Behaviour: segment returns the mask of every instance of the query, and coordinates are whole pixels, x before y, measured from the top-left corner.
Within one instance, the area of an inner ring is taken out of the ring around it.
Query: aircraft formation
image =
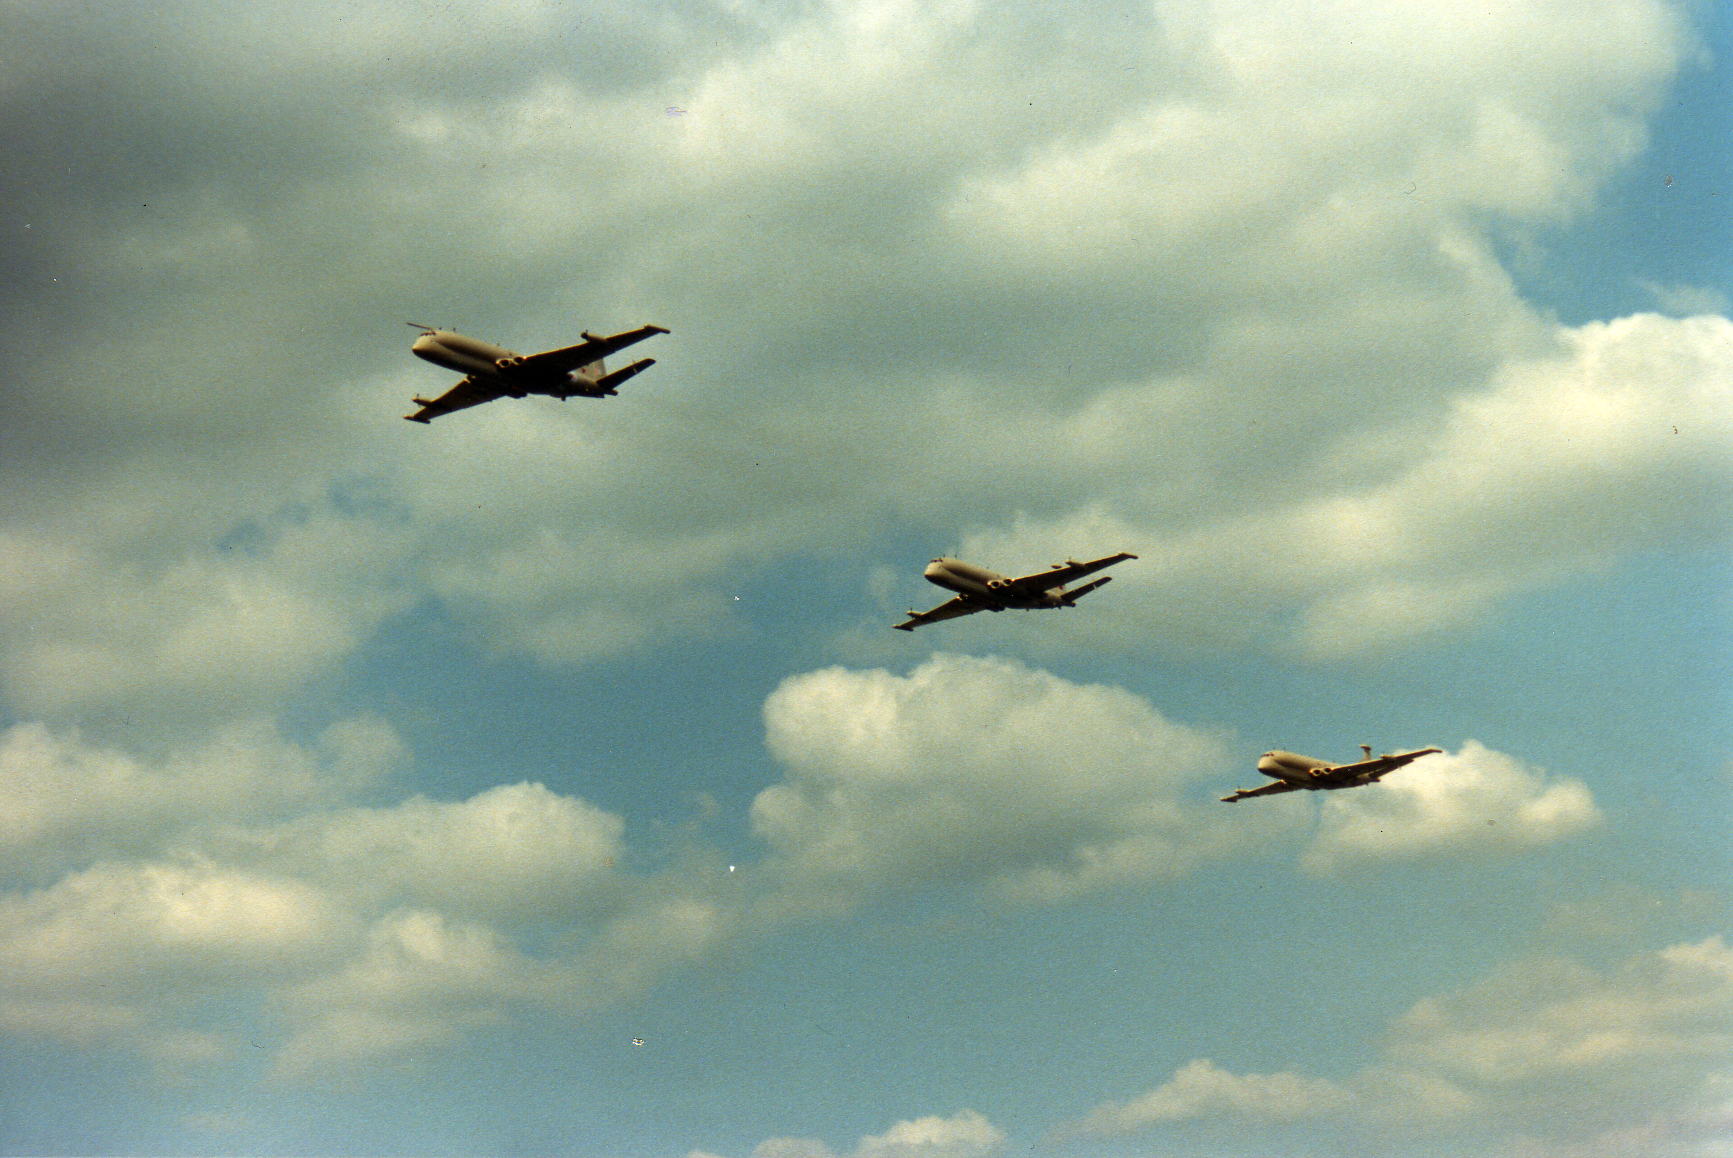
[[[612,372],[606,369],[605,358],[669,329],[651,324],[604,337],[585,331],[576,345],[525,355],[453,331],[410,322],[420,333],[410,349],[417,357],[466,376],[437,398],[412,397],[417,410],[403,416],[424,425],[443,415],[506,397],[520,399],[535,393],[564,401],[571,397],[602,398],[617,394],[617,386],[653,365],[654,358],[642,358]],[[950,557],[933,558],[922,573],[929,582],[954,593],[953,598],[924,612],[909,610],[907,619],[892,626],[901,631],[985,611],[1074,608],[1077,600],[1112,581],[1108,575],[1074,588],[1068,584],[1137,556],[1122,552],[1086,562],[1071,560],[1028,575],[1012,577]],[[1334,764],[1278,749],[1262,754],[1255,768],[1273,782],[1251,789],[1239,789],[1220,799],[1225,802],[1297,791],[1337,790],[1378,783],[1387,774],[1442,749],[1428,748],[1373,757],[1369,746],[1361,745],[1364,759],[1350,764]]]

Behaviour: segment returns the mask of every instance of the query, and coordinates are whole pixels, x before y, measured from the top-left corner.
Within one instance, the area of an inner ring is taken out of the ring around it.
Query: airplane
[[[1067,561],[1044,572],[1013,578],[950,557],[934,558],[922,573],[928,581],[957,593],[956,597],[926,612],[908,611],[908,621],[893,625],[896,630],[912,631],[915,627],[982,611],[998,612],[1006,608],[1031,609],[1073,607],[1078,599],[1112,580],[1109,575],[1068,592],[1064,584],[1136,556],[1129,553],[1121,553],[1088,562]]]
[[[1304,790],[1329,790],[1355,787],[1378,782],[1386,775],[1426,755],[1442,752],[1437,747],[1372,757],[1370,746],[1362,744],[1364,759],[1358,762],[1338,765],[1285,751],[1277,750],[1263,753],[1256,768],[1262,774],[1274,778],[1275,782],[1251,789],[1239,789],[1220,800],[1231,803],[1241,799]]]
[[[619,384],[654,364],[654,359],[643,359],[609,373],[604,364],[604,357],[657,334],[669,333],[667,329],[653,324],[605,337],[584,331],[582,344],[525,355],[447,330],[409,322],[422,333],[411,345],[414,355],[467,376],[438,398],[413,397],[419,410],[403,417],[426,425],[435,417],[505,397],[522,398],[529,394],[549,395],[563,401],[570,396],[603,397],[614,395]]]

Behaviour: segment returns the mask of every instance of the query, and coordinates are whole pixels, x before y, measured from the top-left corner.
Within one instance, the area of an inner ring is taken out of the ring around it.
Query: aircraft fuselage
[[[1060,607],[1066,604],[1064,586],[1052,588],[1033,596],[1016,594],[1003,588],[1009,579],[1000,573],[953,558],[941,557],[931,561],[923,572],[924,577],[934,584],[980,602],[995,610],[1002,608],[1033,609]]]
[[[1289,751],[1275,750],[1264,754],[1258,761],[1257,771],[1264,775],[1303,787],[1316,788],[1322,786],[1315,782],[1314,773],[1331,768],[1330,762],[1307,757]]]
[[[1430,748],[1372,757],[1367,747],[1368,756],[1365,760],[1351,764],[1336,764],[1281,750],[1268,751],[1258,760],[1257,769],[1260,773],[1299,788],[1310,790],[1324,790],[1354,787],[1377,782],[1391,772],[1406,766],[1422,756],[1438,753],[1440,749]]]
[[[412,352],[418,357],[455,372],[496,383],[507,396],[520,398],[528,394],[540,394],[560,398],[597,391],[597,379],[582,372],[537,371],[523,364],[522,358],[511,350],[447,330],[432,330],[423,333],[412,345]]]

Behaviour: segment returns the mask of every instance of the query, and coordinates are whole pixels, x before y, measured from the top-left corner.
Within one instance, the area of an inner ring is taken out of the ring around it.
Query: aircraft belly
[[[470,356],[438,346],[434,346],[426,349],[418,348],[412,350],[419,357],[443,368],[467,375],[495,376],[497,372],[494,362]]]
[[[986,598],[990,592],[985,585],[945,571],[934,570],[928,572],[925,577],[934,584],[958,594],[976,598]]]
[[[583,376],[560,371],[536,371],[526,366],[506,375],[520,389],[532,394],[545,395],[561,398],[595,392],[595,383]]]

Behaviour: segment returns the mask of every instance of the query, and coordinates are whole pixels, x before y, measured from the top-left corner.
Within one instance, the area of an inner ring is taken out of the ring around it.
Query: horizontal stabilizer
[[[1113,576],[1104,576],[1072,591],[1065,592],[1064,601],[1067,605],[1074,604],[1076,600],[1089,593],[1112,581]]]
[[[597,380],[597,393],[602,394],[613,394],[618,385],[655,364],[655,359],[646,358],[609,373]]]

